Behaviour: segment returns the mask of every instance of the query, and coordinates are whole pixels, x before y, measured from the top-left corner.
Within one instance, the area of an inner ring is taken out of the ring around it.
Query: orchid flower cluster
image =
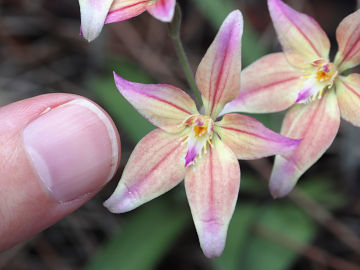
[[[283,53],[274,53],[263,57],[241,72],[241,42],[243,27],[243,19],[240,11],[234,11],[228,15],[199,65],[195,77],[196,84],[201,94],[203,108],[199,108],[188,94],[175,86],[164,84],[142,84],[128,81],[114,73],[115,84],[121,94],[137,111],[158,128],[149,133],[138,143],[130,157],[115,192],[104,204],[112,213],[123,213],[133,209],[173,188],[184,179],[186,192],[195,225],[203,252],[208,257],[220,256],[225,246],[227,229],[236,204],[240,183],[240,170],[238,159],[250,160],[276,155],[270,182],[270,191],[274,197],[282,197],[289,193],[301,175],[320,158],[333,141],[339,128],[340,116],[356,126],[360,126],[360,75],[355,73],[345,76],[343,72],[360,64],[360,10],[345,18],[337,28],[336,35],[339,49],[333,63],[329,59],[330,42],[325,33],[314,19],[291,8],[280,0],[268,0],[270,13]],[[156,18],[164,22],[170,22],[174,16],[175,0],[79,0],[81,12],[82,33],[87,40],[91,41],[99,35],[104,24],[125,20],[136,16],[146,10]],[[282,111],[290,107],[279,134],[267,128],[255,119],[237,112],[262,113]]]

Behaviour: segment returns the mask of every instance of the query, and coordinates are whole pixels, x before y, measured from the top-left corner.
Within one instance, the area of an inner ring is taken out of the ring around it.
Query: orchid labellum
[[[312,17],[298,12],[291,8],[280,0],[268,0],[268,5],[273,23],[284,53],[276,53],[268,55],[258,60],[242,72],[242,90],[234,101],[227,105],[222,113],[238,111],[262,113],[280,111],[292,106],[286,115],[283,123],[281,133],[286,136],[294,138],[304,138],[298,148],[276,157],[270,181],[270,189],[274,197],[282,197],[289,193],[301,175],[322,156],[331,144],[338,132],[340,121],[340,116],[356,126],[360,126],[360,74],[353,73],[346,76],[343,72],[360,64],[360,10],[349,15],[339,25],[336,32],[338,51],[333,62],[329,59],[330,43],[328,37],[319,25]]]
[[[224,248],[228,226],[235,207],[240,184],[240,167],[237,159],[255,159],[271,155],[283,153],[293,149],[299,144],[299,140],[287,138],[268,129],[256,120],[248,116],[237,114],[225,114],[221,119],[217,118],[224,106],[238,96],[240,89],[241,55],[241,43],[243,20],[240,11],[234,11],[226,18],[219,32],[199,65],[196,75],[196,81],[202,96],[204,107],[204,114],[199,113],[194,102],[184,91],[171,85],[159,84],[143,84],[130,82],[115,74],[115,83],[121,94],[147,119],[158,128],[148,134],[138,143],[130,157],[119,183],[114,193],[104,204],[111,212],[120,213],[129,211],[166,192],[185,179],[185,188],[201,246],[206,256],[211,257],[219,256]]]
[[[176,2],[176,0],[79,0],[81,19],[82,34],[89,42],[95,39],[100,33],[104,24],[105,24],[123,21],[134,17],[146,11],[147,11],[153,16],[163,22],[170,22],[173,16]]]

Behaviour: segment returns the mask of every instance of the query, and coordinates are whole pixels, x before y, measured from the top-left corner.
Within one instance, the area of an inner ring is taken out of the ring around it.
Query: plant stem
[[[181,41],[180,35],[181,21],[182,18],[181,9],[178,3],[176,6],[173,20],[168,24],[168,32],[173,42],[175,50],[186,78],[191,89],[195,95],[198,106],[202,106],[202,101],[200,92],[196,84],[193,73],[190,66],[188,59]]]

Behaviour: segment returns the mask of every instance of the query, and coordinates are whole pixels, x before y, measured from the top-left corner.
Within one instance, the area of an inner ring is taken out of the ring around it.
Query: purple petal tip
[[[280,198],[286,196],[294,187],[297,182],[299,175],[296,173],[298,170],[294,162],[288,160],[282,156],[277,156],[275,160],[275,164],[270,178],[269,187],[271,195],[275,198]]]
[[[223,228],[225,227],[217,221],[213,220],[212,221],[202,222],[202,230],[198,233],[201,247],[205,256],[209,258],[215,258],[220,257],[225,247],[227,228]]]
[[[200,242],[201,247],[205,256],[208,258],[216,258],[221,256],[225,247],[225,238],[221,236],[211,235],[212,236],[208,236]]]
[[[138,206],[134,203],[134,199],[131,193],[126,193],[124,194],[119,194],[113,195],[107,200],[102,204],[111,212],[114,213],[122,213],[130,211],[137,207]]]
[[[294,183],[290,181],[278,181],[275,185],[273,180],[269,185],[270,192],[273,198],[276,199],[284,197],[289,194],[294,187],[295,183]]]

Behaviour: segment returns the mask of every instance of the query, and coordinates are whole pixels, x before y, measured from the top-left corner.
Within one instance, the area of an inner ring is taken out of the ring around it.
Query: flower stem
[[[173,42],[175,50],[187,80],[189,85],[191,89],[195,95],[198,106],[202,106],[202,101],[200,92],[196,84],[193,73],[190,66],[188,59],[182,44],[180,36],[180,30],[182,17],[180,5],[176,3],[176,6],[173,20],[168,24],[168,32]]]

